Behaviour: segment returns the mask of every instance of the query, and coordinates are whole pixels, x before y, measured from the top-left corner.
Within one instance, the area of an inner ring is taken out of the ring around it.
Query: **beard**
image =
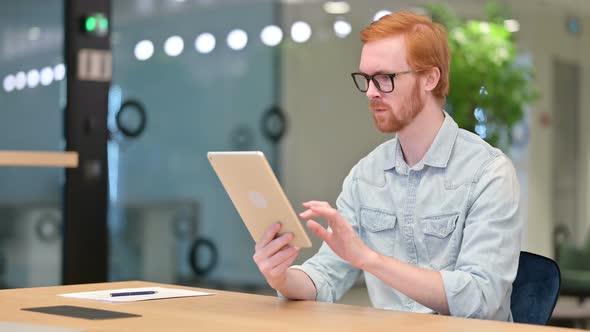
[[[418,79],[416,80],[412,89],[411,96],[399,104],[398,112],[394,112],[391,106],[373,99],[370,102],[369,108],[374,112],[372,112],[375,123],[375,125],[380,132],[387,133],[392,133],[400,131],[408,125],[422,110],[425,104],[425,100],[421,98]],[[381,114],[377,114],[374,110],[386,110]]]

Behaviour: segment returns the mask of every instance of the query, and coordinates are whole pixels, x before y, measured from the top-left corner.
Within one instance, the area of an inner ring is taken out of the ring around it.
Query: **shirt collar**
[[[423,160],[424,165],[428,165],[434,167],[439,167],[443,168],[447,166],[455,141],[459,131],[458,125],[446,111],[443,111],[445,116],[443,123],[433,142],[424,157]],[[388,170],[401,167],[406,164],[404,160],[399,140],[396,137],[393,153],[389,152],[386,157],[384,163],[384,169]]]
[[[457,123],[444,111],[445,119],[435,139],[423,159],[425,164],[434,167],[439,167],[443,168],[447,166],[459,129]]]

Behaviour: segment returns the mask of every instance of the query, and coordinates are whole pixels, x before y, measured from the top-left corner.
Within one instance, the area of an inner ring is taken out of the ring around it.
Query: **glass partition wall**
[[[0,79],[2,83],[0,90],[0,150],[27,150],[58,151],[64,149],[63,132],[63,111],[65,107],[65,69],[63,63],[63,1],[42,2],[30,0],[0,4]],[[62,168],[32,168],[0,167],[0,287],[6,288],[53,285],[61,283],[61,262],[62,188],[65,175]]]
[[[242,150],[261,150],[275,167],[276,142],[266,132],[268,115],[277,105],[276,71],[278,49],[264,44],[260,38],[260,30],[275,23],[276,5],[269,1],[223,2],[153,2],[150,8],[143,2],[113,1],[113,79],[110,99],[113,124],[118,110],[124,105],[120,121],[125,126],[135,129],[141,124],[141,113],[137,111],[137,104],[145,111],[145,128],[137,135],[131,137],[114,128],[114,135],[109,147],[110,200],[109,225],[111,233],[111,276],[112,280],[143,279],[174,283],[213,282],[221,286],[261,286],[263,281],[252,261],[253,242],[206,158],[207,151]],[[130,112],[124,107],[130,103],[137,103]]]

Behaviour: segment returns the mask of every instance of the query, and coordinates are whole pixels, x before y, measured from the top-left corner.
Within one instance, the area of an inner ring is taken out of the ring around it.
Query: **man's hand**
[[[284,286],[286,282],[288,268],[296,258],[301,248],[288,246],[288,244],[293,238],[293,234],[289,233],[276,237],[281,227],[280,223],[273,223],[265,232],[259,241],[255,244],[255,252],[253,259],[256,264],[268,283],[272,288],[277,290]]]
[[[317,236],[324,240],[329,247],[340,257],[359,269],[363,269],[366,264],[378,254],[364,244],[347,220],[335,209],[331,207],[329,203],[321,201],[310,201],[303,203],[303,206],[309,210],[300,213],[300,217],[306,219],[321,217],[327,220],[330,230],[326,230],[314,220],[307,220],[307,227]]]

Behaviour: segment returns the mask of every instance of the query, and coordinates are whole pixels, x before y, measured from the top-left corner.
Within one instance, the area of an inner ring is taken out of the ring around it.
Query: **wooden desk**
[[[0,321],[7,321],[72,328],[88,331],[269,331],[277,332],[294,331],[353,331],[357,332],[368,331],[445,331],[454,332],[465,331],[474,332],[521,331],[573,331],[567,329],[447,317],[442,316],[396,312],[363,307],[302,301],[287,301],[275,297],[193,288],[135,281],[127,282],[0,290]],[[63,293],[131,287],[145,287],[148,286],[176,287],[217,293],[213,296],[170,299],[124,303],[106,303],[94,301],[62,298],[55,295]],[[73,305],[138,314],[142,317],[95,321],[23,311],[20,308],[47,306],[53,305]]]

